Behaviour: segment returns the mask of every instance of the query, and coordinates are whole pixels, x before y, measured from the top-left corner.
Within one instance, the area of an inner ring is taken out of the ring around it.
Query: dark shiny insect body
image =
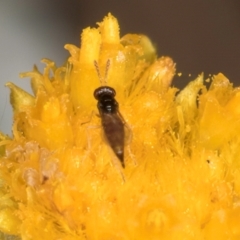
[[[124,121],[119,111],[118,103],[114,98],[116,94],[115,90],[113,88],[106,86],[101,86],[94,91],[94,96],[97,101],[98,99],[98,103],[97,105],[101,119],[104,132],[107,141],[110,146],[120,161],[123,168],[125,167],[124,160],[124,125]]]

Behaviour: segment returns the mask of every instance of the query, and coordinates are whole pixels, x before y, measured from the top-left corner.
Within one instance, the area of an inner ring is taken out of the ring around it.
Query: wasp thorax
[[[100,99],[97,106],[98,106],[99,111],[106,113],[116,113],[118,110],[118,105],[117,101],[113,98],[109,97],[111,96],[104,95],[103,97],[102,95],[101,101]]]

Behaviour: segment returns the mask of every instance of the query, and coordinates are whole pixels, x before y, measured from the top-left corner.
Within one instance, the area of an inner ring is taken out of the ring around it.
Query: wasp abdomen
[[[124,160],[124,125],[122,121],[118,116],[119,115],[106,114],[102,114],[104,115],[102,118],[102,125],[104,130],[105,136],[109,144],[116,155],[120,161],[123,167],[125,167]]]

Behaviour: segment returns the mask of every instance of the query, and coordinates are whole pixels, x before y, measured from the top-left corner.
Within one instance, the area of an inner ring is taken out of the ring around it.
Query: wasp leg
[[[132,129],[129,124],[128,125],[126,121],[124,121],[124,125],[125,137],[124,144],[127,151],[135,166],[137,165],[137,162],[135,157],[131,150],[130,143],[132,142],[133,136]],[[123,118],[119,112],[120,117],[123,119]]]
[[[98,113],[97,113],[93,110],[91,113],[90,117],[88,118],[90,119],[84,122],[81,122],[80,125],[83,125],[91,122],[94,116],[95,115],[99,117],[100,117]]]
[[[87,142],[86,151],[88,152],[85,156],[83,160],[85,160],[90,154],[92,148],[91,141],[92,143],[91,135],[90,131],[93,129],[98,129],[102,127],[99,125],[93,125],[91,126],[87,126],[85,127]],[[82,126],[86,124],[89,124],[91,122],[95,115],[99,115],[94,111],[92,111],[90,117],[89,115],[89,120],[85,121],[80,124]]]
[[[113,166],[118,172],[120,175],[123,182],[124,183],[126,182],[125,177],[121,163],[120,163],[118,158],[117,158],[113,152],[112,153],[112,158],[113,160],[111,161]]]
[[[137,166],[138,165],[135,155],[132,153],[131,148],[129,145],[127,146],[126,147],[126,148],[128,152],[129,156],[132,160],[134,165]]]

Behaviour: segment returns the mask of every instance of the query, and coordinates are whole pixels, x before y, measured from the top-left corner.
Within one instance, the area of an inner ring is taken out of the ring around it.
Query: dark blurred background
[[[30,87],[28,79],[19,79],[18,74],[32,69],[34,63],[42,70],[44,65],[39,61],[43,58],[50,58],[60,65],[64,62],[68,55],[67,51],[62,48],[68,42],[79,46],[80,41],[79,37],[82,29],[88,26],[96,27],[96,22],[102,21],[103,17],[109,12],[119,19],[121,30],[121,35],[128,33],[142,33],[148,35],[157,47],[159,56],[166,55],[171,56],[177,64],[177,71],[182,73],[182,77],[175,77],[174,85],[181,88],[203,71],[206,76],[220,72],[224,73],[236,86],[240,85],[240,0],[133,0],[36,0],[1,0],[0,5],[0,87],[0,129],[6,133],[10,133],[12,120],[11,108],[9,102],[9,90],[4,87],[5,82],[11,81],[30,92]]]

